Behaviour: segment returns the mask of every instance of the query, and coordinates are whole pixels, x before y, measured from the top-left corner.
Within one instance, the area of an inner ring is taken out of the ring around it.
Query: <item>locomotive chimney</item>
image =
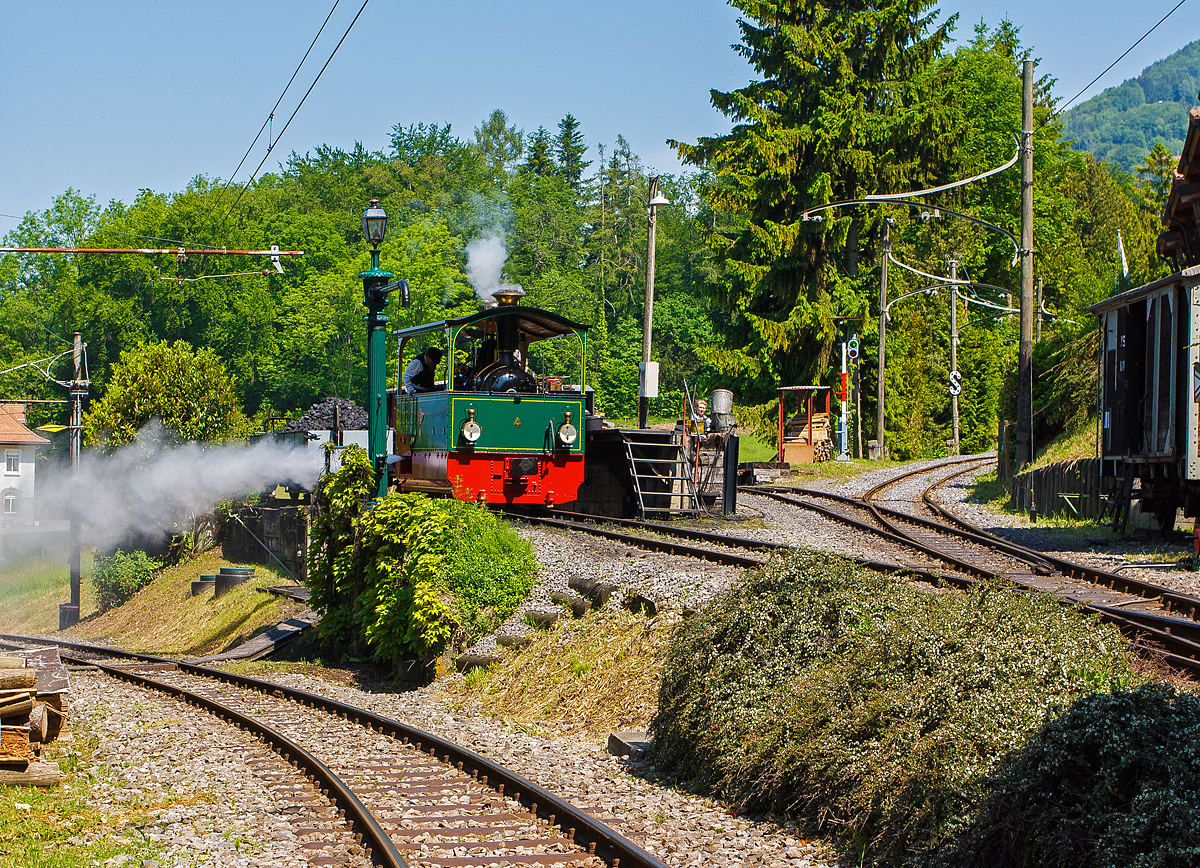
[[[525,295],[524,291],[519,287],[515,286],[506,286],[494,291],[493,296],[499,306],[511,306],[519,304],[520,299]]]

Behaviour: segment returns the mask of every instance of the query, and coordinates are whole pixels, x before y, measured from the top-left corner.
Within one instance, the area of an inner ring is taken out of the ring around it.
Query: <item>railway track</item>
[[[747,486],[741,490],[812,511],[945,563],[948,569],[941,571],[922,565],[856,559],[862,566],[887,572],[901,571],[940,586],[970,587],[980,580],[1004,580],[1019,588],[1050,593],[1063,603],[1097,615],[1129,635],[1138,651],[1182,671],[1200,676],[1200,599],[1159,585],[1090,567],[1013,544],[964,521],[935,502],[931,492],[951,479],[979,468],[985,460],[968,457],[914,470],[879,484],[858,498],[822,491]],[[516,520],[600,536],[645,549],[743,567],[760,566],[775,552],[796,548],[783,544],[651,522],[616,519],[559,511],[552,516],[513,516]],[[880,503],[882,493],[915,477],[934,474],[959,465],[963,467],[923,488],[920,499],[905,503],[912,510],[900,510]]]
[[[1025,589],[1050,593],[1062,602],[1099,615],[1134,639],[1135,646],[1175,667],[1200,675],[1200,599],[1145,581],[1112,573],[1019,546],[974,526],[937,504],[931,493],[951,479],[978,469],[987,460],[966,459],[933,467],[915,470],[877,485],[858,499],[826,491],[754,489],[755,493],[816,512],[856,528],[907,544],[974,578],[1001,579]],[[911,510],[901,510],[879,504],[882,493],[915,477],[939,474],[948,466],[967,465],[924,486],[919,500],[905,499]]]
[[[270,749],[247,761],[275,792],[315,865],[353,864],[356,851],[373,864],[390,868],[465,868],[469,866],[561,866],[565,868],[666,868],[665,864],[588,813],[479,754],[411,726],[349,704],[268,681],[171,660],[65,641],[0,633],[0,642],[10,645],[57,645],[65,662],[94,667],[105,674],[195,705],[248,732]]]

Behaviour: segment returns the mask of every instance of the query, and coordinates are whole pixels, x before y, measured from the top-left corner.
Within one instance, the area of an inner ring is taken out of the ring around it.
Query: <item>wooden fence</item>
[[[1039,515],[1090,519],[1095,520],[1104,513],[1108,492],[1101,484],[1099,458],[1091,458],[1071,461],[1057,462],[1017,474],[1011,481],[1011,505],[1022,512],[1034,508]]]

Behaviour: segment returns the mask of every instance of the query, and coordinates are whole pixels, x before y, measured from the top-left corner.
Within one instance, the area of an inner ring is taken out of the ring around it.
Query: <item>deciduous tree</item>
[[[244,437],[249,433],[250,423],[242,412],[233,381],[216,354],[209,348],[196,349],[181,340],[172,344],[162,341],[125,350],[114,368],[104,396],[92,404],[84,419],[85,445],[96,445],[108,452],[135,439],[139,429],[156,419],[170,433],[184,440],[210,441]]]

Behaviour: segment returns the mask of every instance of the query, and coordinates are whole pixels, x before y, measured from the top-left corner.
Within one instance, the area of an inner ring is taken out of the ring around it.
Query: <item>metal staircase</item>
[[[702,513],[694,485],[692,469],[681,440],[674,432],[639,429],[621,431],[640,516],[651,514],[691,515]]]

